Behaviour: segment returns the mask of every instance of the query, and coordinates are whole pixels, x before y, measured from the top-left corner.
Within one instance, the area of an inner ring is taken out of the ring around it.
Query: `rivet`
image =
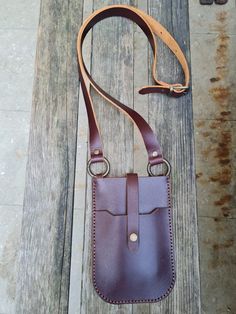
[[[153,157],[157,157],[158,156],[158,152],[157,151],[153,151],[152,155]]]
[[[100,152],[99,149],[95,149],[97,150],[94,150],[94,155],[99,155]]]
[[[129,239],[130,237],[130,241],[135,242],[137,241],[138,237],[136,233],[131,233]]]

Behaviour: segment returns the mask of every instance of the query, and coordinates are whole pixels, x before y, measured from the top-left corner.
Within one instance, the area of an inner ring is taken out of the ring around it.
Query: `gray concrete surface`
[[[200,257],[203,313],[215,314],[236,313],[235,293],[236,289],[236,231],[236,202],[235,198],[236,184],[236,104],[236,18],[235,0],[229,0],[228,4],[223,6],[200,6],[198,0],[190,0],[190,19],[192,66],[193,96],[195,127],[196,167],[199,221]],[[0,298],[0,314],[9,314],[14,313],[16,262],[18,243],[20,232],[24,186],[24,178],[26,163],[34,64],[39,8],[39,0],[10,0],[6,2],[0,0],[0,139]],[[79,227],[83,220],[78,209],[76,222]],[[78,191],[75,195],[77,199],[81,197]],[[75,238],[78,242],[80,238],[77,232]],[[81,141],[77,147],[87,144]],[[78,249],[81,249],[81,244],[75,243]],[[78,286],[75,279],[74,286]],[[76,190],[80,191],[77,185]]]
[[[16,269],[17,250],[19,243],[21,224],[25,171],[26,165],[29,127],[34,70],[34,62],[36,47],[37,30],[39,10],[39,0],[10,0],[6,1],[0,0],[0,108],[0,314],[10,314],[15,313],[15,291]]]

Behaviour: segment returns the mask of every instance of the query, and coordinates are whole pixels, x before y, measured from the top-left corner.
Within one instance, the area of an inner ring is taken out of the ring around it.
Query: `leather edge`
[[[173,232],[171,212],[170,183],[169,177],[166,177],[167,182],[168,196],[168,206],[169,228],[170,249],[170,253],[172,272],[172,280],[170,285],[166,292],[159,297],[154,299],[144,299],[118,300],[120,301],[113,300],[105,296],[99,289],[96,280],[96,271],[95,267],[96,255],[96,237],[95,233],[96,219],[96,178],[93,178],[92,183],[92,273],[93,285],[95,290],[100,297],[102,299],[107,302],[111,304],[122,304],[145,303],[153,303],[158,302],[162,300],[168,296],[171,292],[173,290],[176,279],[175,264],[174,251],[173,236]]]

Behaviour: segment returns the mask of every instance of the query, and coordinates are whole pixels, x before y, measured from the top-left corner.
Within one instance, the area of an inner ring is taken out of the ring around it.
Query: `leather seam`
[[[167,182],[168,200],[168,206],[169,228],[170,251],[171,264],[172,274],[172,280],[170,285],[166,292],[159,297],[154,299],[136,299],[134,300],[132,299],[115,301],[105,296],[99,289],[97,285],[96,276],[96,235],[95,231],[96,223],[96,182],[94,178],[93,182],[92,191],[93,221],[93,225],[92,234],[93,239],[92,244],[93,248],[92,249],[93,253],[92,262],[93,284],[95,290],[102,299],[112,304],[119,304],[142,303],[152,303],[160,301],[168,296],[172,290],[174,286],[176,276],[175,275],[174,249],[173,248],[173,232],[172,227],[171,208],[170,185],[169,177],[166,177]]]

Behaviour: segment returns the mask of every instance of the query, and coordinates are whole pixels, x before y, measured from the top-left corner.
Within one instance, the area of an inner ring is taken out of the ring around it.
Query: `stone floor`
[[[200,245],[200,254],[202,297],[202,313],[217,314],[236,313],[235,293],[236,289],[236,201],[235,197],[236,185],[236,87],[236,14],[235,1],[229,0],[228,4],[223,6],[200,6],[198,0],[190,0],[190,20],[192,65],[193,99],[195,126],[195,143]],[[27,156],[27,146],[29,129],[34,62],[36,47],[37,27],[39,11],[39,0],[10,0],[6,2],[0,1],[0,91],[0,139],[0,283],[0,314],[7,314],[14,313],[16,261],[18,243],[20,231],[24,188],[24,179]]]

